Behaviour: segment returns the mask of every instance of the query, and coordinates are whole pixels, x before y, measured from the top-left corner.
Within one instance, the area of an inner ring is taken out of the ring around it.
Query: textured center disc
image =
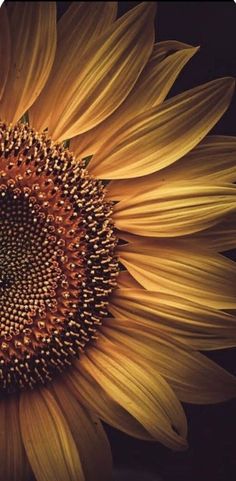
[[[98,328],[107,312],[108,296],[115,285],[118,268],[114,253],[116,242],[110,217],[111,213],[111,206],[105,199],[104,188],[100,182],[90,177],[83,164],[76,162],[73,156],[61,145],[55,145],[44,135],[38,135],[26,125],[18,125],[9,129],[5,124],[0,124],[0,326],[0,390],[10,392],[50,381],[56,372],[61,371],[72,364],[74,359],[88,344],[91,339],[95,339]]]

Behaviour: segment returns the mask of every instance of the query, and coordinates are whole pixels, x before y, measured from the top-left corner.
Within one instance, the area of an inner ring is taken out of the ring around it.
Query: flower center
[[[105,192],[102,183],[90,177],[82,162],[76,162],[73,156],[61,145],[55,145],[45,134],[39,135],[27,126],[20,124],[14,127],[8,127],[4,124],[0,124],[0,391],[13,392],[18,389],[32,388],[39,383],[50,381],[56,373],[70,366],[91,340],[96,339],[98,328],[107,313],[108,297],[115,286],[118,267],[114,254],[116,242],[111,221],[111,206],[105,199]]]

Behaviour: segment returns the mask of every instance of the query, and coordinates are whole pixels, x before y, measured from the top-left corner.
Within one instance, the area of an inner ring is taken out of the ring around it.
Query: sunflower
[[[236,346],[235,301],[235,263],[220,253],[235,247],[235,167],[236,137],[206,136],[228,107],[235,86],[231,78],[218,79],[169,99],[165,99],[178,74],[198,49],[176,41],[154,42],[155,2],[143,2],[117,20],[117,2],[73,2],[56,25],[56,4],[52,2],[10,2],[0,10],[0,246],[0,414],[1,454],[0,481],[107,481],[111,479],[111,453],[101,420],[139,439],[156,440],[173,450],[187,448],[187,422],[181,403],[212,403],[227,400],[236,394],[235,378],[198,351]]]

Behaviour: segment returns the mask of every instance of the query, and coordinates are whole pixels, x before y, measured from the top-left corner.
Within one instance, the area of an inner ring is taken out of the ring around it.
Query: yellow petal
[[[121,271],[118,276],[117,279],[117,287],[120,288],[141,288],[140,283],[139,283],[130,275],[128,271]]]
[[[11,50],[10,39],[9,24],[5,5],[2,5],[0,9],[0,63],[1,67],[0,72],[0,100],[3,94],[7,79],[10,63]],[[1,110],[0,115],[1,117]]]
[[[71,89],[70,77],[72,69],[79,71],[81,59],[85,52],[93,43],[96,38],[103,33],[116,18],[117,8],[117,2],[73,2],[65,13],[60,19],[57,26],[57,36],[58,36],[55,60],[47,82],[41,94],[30,110],[30,120],[36,129],[41,130],[48,127],[50,116],[54,109],[54,102],[62,89],[65,81],[67,81],[67,89],[69,84]]]
[[[226,215],[231,212],[235,212],[236,206],[236,190],[235,186],[227,185],[205,185],[201,183],[174,182],[167,185],[141,191],[135,196],[117,203],[114,207],[113,219],[118,229],[144,236],[159,237],[176,237],[189,234],[203,230],[214,225]]]
[[[66,387],[63,380],[58,382],[53,382],[53,391],[59,406],[68,424],[79,453],[84,473],[85,479],[89,481],[111,481],[112,463],[112,457],[109,443],[101,423],[97,417],[83,408],[82,406],[70,392]]]
[[[54,58],[56,45],[56,6],[55,2],[9,2],[7,6],[11,36],[11,59],[9,72],[3,98],[0,103],[1,118],[8,122],[15,122],[20,119],[27,109],[31,106],[42,90],[49,75]]]
[[[53,138],[60,141],[64,139],[73,137],[92,128],[109,116],[124,100],[132,88],[150,55],[153,45],[154,30],[152,26],[155,9],[155,2],[143,2],[115,22],[104,34],[94,41],[92,45],[78,61],[71,65],[69,78],[62,69],[59,74],[63,76],[63,84],[61,90],[54,93],[52,113],[49,124],[49,130]]]
[[[122,349],[128,357],[134,360],[139,357],[146,366],[147,372],[149,372],[149,366],[155,366],[157,372],[165,378],[181,401],[192,403],[208,403],[221,402],[236,396],[236,378],[206,357],[198,353],[190,351],[186,346],[167,336],[139,328],[130,328],[127,321],[116,319],[107,319],[102,329],[103,333],[109,341],[113,343],[113,348],[118,351]]]
[[[233,213],[225,218],[223,221],[210,228],[199,233],[194,235],[193,238],[195,245],[204,245],[208,248],[215,251],[221,252],[232,249],[236,249],[236,214]]]
[[[173,40],[165,40],[167,41],[162,41],[155,44],[152,57],[157,62],[161,62],[166,58],[173,53],[177,52],[184,49],[193,48],[191,45],[179,41]]]
[[[234,315],[212,308],[198,304],[177,296],[156,291],[154,292],[143,289],[116,289],[110,299],[109,308],[110,313],[117,318],[128,319],[142,325],[144,330],[146,325],[152,325],[158,330],[186,342],[191,347],[197,348],[203,339],[210,340],[216,340],[220,338],[229,339],[235,346],[236,336],[236,320]]]
[[[185,156],[161,171],[156,172],[148,176],[132,179],[116,181],[112,181],[108,186],[108,198],[116,200],[121,200],[137,194],[139,190],[146,187],[151,189],[159,185],[167,184],[170,182],[184,180],[197,180],[201,177],[204,183],[213,182],[234,182],[236,179],[236,137],[218,136],[207,136],[204,140]]]
[[[93,129],[81,135],[74,138],[71,143],[70,148],[77,156],[82,157],[96,153],[103,145],[107,139],[132,118],[144,111],[163,102],[178,75],[184,66],[196,52],[197,49],[184,44],[181,50],[179,47],[177,52],[173,53],[173,45],[171,50],[166,52],[166,58],[160,62],[160,51],[159,44],[156,44],[149,60],[138,79],[129,95],[116,111],[103,122]]]
[[[109,396],[89,373],[83,369],[83,368],[79,359],[75,364],[76,370],[70,370],[65,378],[65,383],[77,399],[88,408],[97,414],[103,421],[119,430],[139,439],[147,440],[151,440],[155,439],[143,428],[143,426],[134,418],[114,400]]]
[[[26,392],[21,395],[20,406],[20,416],[22,436],[28,458],[37,481],[85,481],[80,459],[77,449],[70,430],[63,414],[51,392],[45,388],[30,392]]]
[[[161,291],[179,296],[194,302],[215,308],[222,309],[232,309],[236,308],[235,288],[236,280],[236,264],[232,261],[219,254],[210,253],[207,251],[191,248],[187,242],[155,241],[143,238],[144,240],[118,247],[118,253],[119,259],[138,283],[142,285],[145,289],[152,291]]]
[[[121,179],[144,176],[168,166],[179,159],[196,146],[217,122],[228,107],[234,91],[234,80],[230,78],[223,78],[208,83],[195,88],[168,100],[161,105],[153,108],[139,115],[125,124],[116,132],[109,137],[90,162],[90,170],[92,174],[103,179]]]
[[[0,402],[0,477],[1,481],[27,481],[31,479],[32,473],[27,459],[22,440],[19,421],[19,401],[17,396],[10,395],[6,398],[2,398]]]
[[[83,369],[88,372],[105,391],[144,426],[147,431],[156,439],[172,449],[181,449],[186,448],[186,421],[183,410],[172,390],[160,375],[150,368],[149,372],[137,362],[135,362],[121,352],[116,352],[113,347],[108,345],[100,332],[99,340],[97,342],[97,347],[91,348],[87,351],[87,356],[83,356],[81,359]]]

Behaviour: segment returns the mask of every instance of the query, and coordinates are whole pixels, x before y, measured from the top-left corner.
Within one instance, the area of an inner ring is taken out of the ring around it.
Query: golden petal
[[[219,254],[210,253],[209,251],[195,249],[186,241],[185,243],[180,241],[174,242],[149,240],[145,239],[118,247],[118,255],[119,259],[138,283],[146,289],[150,291],[161,291],[179,296],[194,302],[215,308],[222,309],[236,309],[235,291],[236,277],[236,264],[232,261]]]
[[[131,360],[140,359],[146,367],[147,372],[149,372],[149,366],[156,368],[158,373],[164,377],[182,402],[197,403],[201,404],[220,402],[227,400],[236,395],[236,378],[202,354],[192,351],[184,345],[170,337],[153,331],[129,326],[129,322],[124,320],[115,319],[111,318],[106,320],[102,330],[108,341],[112,342],[114,350],[123,351]]]
[[[96,381],[109,395],[113,399],[117,402],[143,425],[146,430],[156,439],[172,449],[183,449],[187,447],[186,440],[187,425],[183,410],[172,390],[160,375],[151,368],[148,372],[144,367],[130,359],[121,352],[114,351],[113,346],[108,345],[101,333],[96,347],[88,349],[87,356],[81,357],[82,368],[90,374]]]
[[[116,200],[121,200],[137,194],[139,190],[143,189],[146,187],[151,189],[156,186],[165,184],[171,182],[183,180],[197,180],[201,178],[204,183],[233,182],[236,180],[236,137],[218,136],[207,136],[201,143],[179,160],[162,170],[147,176],[141,177],[137,179],[132,179],[113,181],[108,185],[108,198]]]
[[[10,395],[8,398],[2,398],[0,402],[0,479],[3,481],[30,481],[32,474],[26,455],[22,440],[19,419],[19,400],[17,396]]]
[[[56,46],[56,2],[9,2],[7,7],[11,37],[11,58],[10,67],[3,97],[0,103],[1,119],[13,123],[19,120],[36,99],[43,88],[50,72],[54,58]]]
[[[4,91],[7,80],[10,65],[11,55],[10,35],[8,17],[6,8],[3,4],[0,9],[0,63],[1,67],[0,74],[0,99],[1,99]]]
[[[57,25],[57,49],[54,63],[47,82],[41,94],[30,110],[30,120],[36,129],[41,130],[49,126],[49,120],[54,109],[54,103],[59,95],[66,79],[68,89],[68,82],[71,89],[70,79],[71,71],[76,68],[79,73],[81,58],[97,37],[105,32],[105,31],[116,18],[117,10],[117,2],[104,2],[72,2],[68,9],[60,19]]]
[[[114,211],[113,218],[116,228],[129,232],[143,236],[152,237],[176,237],[191,234],[213,226],[218,222],[227,214],[235,212],[236,206],[236,187],[229,184],[221,185],[205,185],[201,183],[174,182],[167,185],[150,189],[145,189],[134,196],[121,201],[114,206]]]
[[[153,19],[156,6],[154,2],[143,2],[112,24],[108,30],[93,42],[89,49],[70,66],[69,76],[64,70],[60,70],[60,76],[63,77],[60,90],[54,93],[52,105],[49,97],[47,109],[52,113],[48,126],[51,136],[58,141],[73,137],[92,128],[101,122],[107,117],[122,103],[129,93],[146,63],[152,50],[154,37]]]
[[[163,102],[179,73],[185,65],[197,51],[197,49],[183,44],[183,49],[179,48],[177,52],[173,53],[173,45],[169,55],[166,50],[166,57],[163,61],[159,62],[159,44],[156,44],[149,60],[138,79],[129,95],[116,111],[103,122],[93,129],[73,139],[70,146],[76,156],[82,157],[96,153],[102,147],[106,140],[127,122],[142,112]]]
[[[79,452],[85,478],[85,480],[94,481],[111,481],[112,465],[112,459],[110,446],[106,435],[101,423],[96,415],[93,414],[84,408],[76,399],[66,387],[63,379],[53,383],[53,391],[59,406],[67,422]]]
[[[124,179],[143,176],[164,168],[181,158],[201,141],[218,121],[228,107],[233,94],[235,82],[233,78],[221,78],[195,88],[168,100],[161,105],[148,110],[126,123],[116,132],[110,136],[90,161],[89,168],[92,174],[103,179]]]
[[[181,297],[176,296],[158,291],[148,291],[144,289],[123,289],[121,288],[114,291],[109,304],[109,310],[111,314],[117,318],[128,319],[138,324],[142,325],[144,330],[150,324],[155,327],[158,331],[163,332],[187,343],[189,347],[200,348],[198,347],[202,340],[216,340],[220,338],[229,339],[235,346],[236,340],[236,320],[234,315],[212,308],[195,303]]]
[[[225,216],[223,220],[214,226],[209,229],[205,230],[194,235],[192,239],[196,246],[203,245],[209,249],[214,251],[221,252],[226,251],[232,249],[236,249],[236,214],[232,213],[231,215]]]
[[[146,440],[153,440],[154,438],[145,430],[143,426],[114,400],[109,396],[89,373],[84,370],[79,359],[75,364],[76,369],[70,370],[65,378],[65,383],[77,399],[86,407],[93,411],[100,418],[108,424],[136,438]]]
[[[66,420],[53,395],[48,389],[43,388],[29,392],[25,392],[21,395],[20,406],[20,415],[21,429],[24,445],[33,471],[37,481],[85,481],[80,459],[74,440]]]
[[[118,276],[117,279],[117,287],[120,288],[141,288],[141,285],[135,280],[133,276],[131,276],[127,270],[125,271],[120,271]]]

